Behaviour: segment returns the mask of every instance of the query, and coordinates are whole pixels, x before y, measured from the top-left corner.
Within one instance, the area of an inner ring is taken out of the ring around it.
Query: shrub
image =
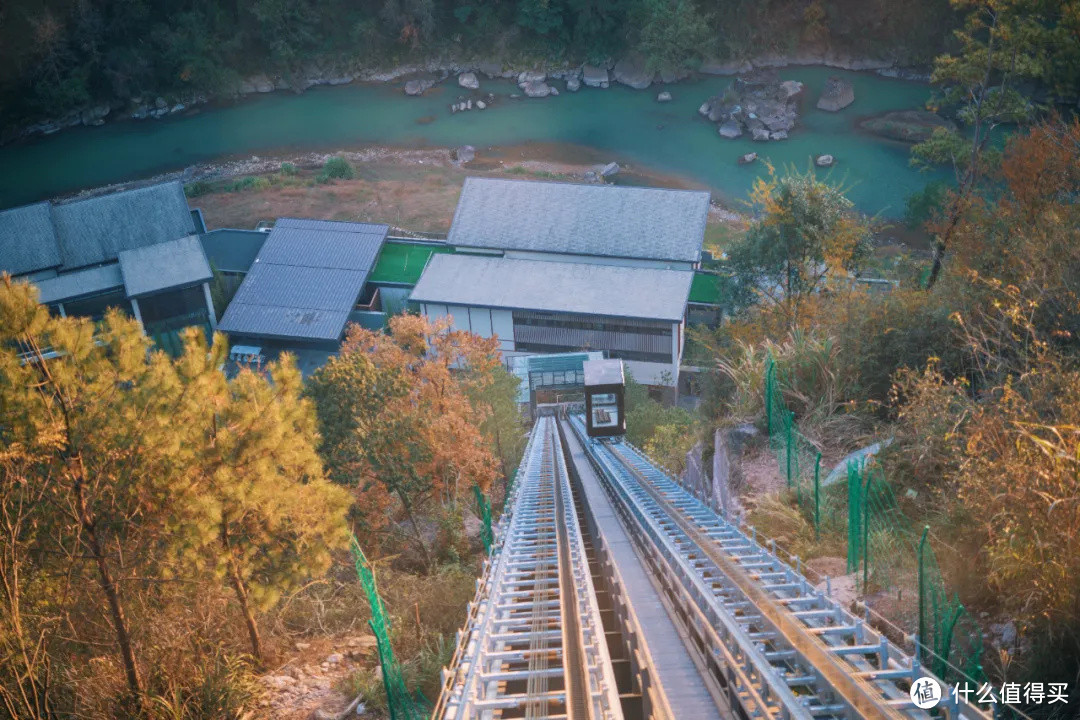
[[[325,163],[317,179],[321,183],[325,183],[332,179],[352,179],[354,176],[354,170],[347,160],[340,156],[336,156],[328,159]]]
[[[282,162],[280,169],[281,174],[287,176],[295,176],[298,171],[297,167],[293,163],[287,162]]]
[[[210,193],[214,190],[213,186],[210,182],[203,180],[197,180],[184,186],[185,195],[190,198],[198,197]]]
[[[220,187],[226,192],[240,192],[250,190],[264,190],[270,187],[271,183],[267,178],[254,176],[247,176],[227,182]]]

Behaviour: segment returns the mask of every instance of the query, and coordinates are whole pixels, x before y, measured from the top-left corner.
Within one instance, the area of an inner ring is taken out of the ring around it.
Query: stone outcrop
[[[724,95],[711,97],[699,109],[699,113],[720,125],[719,132],[723,137],[736,138],[748,132],[755,141],[779,140],[786,139],[795,125],[798,115],[798,102],[803,90],[802,84],[795,81],[780,82],[773,72],[764,72],[737,78]]]
[[[853,86],[849,81],[832,75],[827,79],[820,97],[817,102],[817,108],[825,111],[836,112],[852,104],[855,99]]]
[[[435,85],[437,81],[436,76],[430,73],[422,73],[416,77],[407,81],[404,90],[406,95],[413,96],[419,96]]]
[[[524,71],[518,74],[517,82],[519,86],[523,86],[527,83],[531,82],[536,83],[542,83],[547,79],[547,75],[543,72],[537,71]]]
[[[721,136],[730,139],[734,139],[743,135],[743,131],[740,123],[732,119],[729,119],[719,125],[718,131]]]
[[[644,57],[635,53],[628,56],[617,62],[613,70],[613,76],[615,81],[636,89],[647,89],[655,79],[655,74],[647,69]]]
[[[929,138],[935,129],[940,128],[952,131],[956,131],[956,124],[934,113],[923,110],[906,110],[886,113],[860,122],[859,127],[863,130],[885,138],[912,143],[921,142]]]
[[[478,90],[480,86],[479,81],[475,73],[471,72],[464,72],[459,74],[457,80],[460,87],[470,90]]]
[[[546,97],[552,94],[553,89],[542,80],[537,81],[531,80],[524,82],[521,86],[523,92],[527,97],[534,98],[541,98]]]
[[[609,85],[609,74],[607,69],[591,65],[584,65],[582,69],[582,80],[586,86],[596,88],[607,88]]]

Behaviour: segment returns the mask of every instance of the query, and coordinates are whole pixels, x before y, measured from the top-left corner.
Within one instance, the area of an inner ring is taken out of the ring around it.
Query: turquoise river
[[[111,122],[103,126],[66,130],[52,136],[0,147],[0,207],[9,207],[86,188],[137,179],[228,158],[381,145],[414,148],[471,144],[479,149],[535,142],[587,146],[617,161],[646,166],[709,187],[727,201],[745,198],[754,178],[766,171],[764,163],[737,166],[736,157],[754,151],[777,167],[809,167],[815,154],[833,154],[839,162],[828,173],[848,188],[849,196],[862,211],[892,218],[903,213],[905,197],[942,175],[922,173],[909,165],[909,146],[869,136],[855,129],[859,118],[887,111],[922,107],[931,92],[926,85],[884,78],[871,74],[802,67],[780,70],[780,77],[805,82],[806,92],[799,124],[788,141],[755,143],[747,139],[725,140],[696,111],[705,99],[724,90],[732,78],[710,77],[670,85],[673,102],[656,103],[657,86],[641,92],[617,85],[607,90],[587,89],[544,99],[508,99],[517,89],[507,81],[482,81],[481,90],[499,96],[493,108],[451,115],[447,108],[460,92],[453,79],[418,98],[404,96],[399,83],[314,88],[302,94],[274,93],[161,120]],[[837,114],[820,111],[813,106],[825,80],[831,74],[843,75],[854,83],[856,102]]]

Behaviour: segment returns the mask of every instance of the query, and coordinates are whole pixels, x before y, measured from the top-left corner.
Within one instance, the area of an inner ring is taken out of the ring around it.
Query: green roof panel
[[[692,282],[688,302],[695,304],[717,305],[720,304],[720,289],[719,276],[713,274],[701,272],[695,272]]]
[[[432,254],[452,252],[452,248],[446,245],[410,243],[406,242],[386,240],[368,281],[374,283],[381,283],[415,285],[419,279],[428,260]]]

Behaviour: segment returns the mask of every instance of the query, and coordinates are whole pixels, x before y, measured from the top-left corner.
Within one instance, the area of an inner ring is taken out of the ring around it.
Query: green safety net
[[[357,574],[368,598],[372,616],[369,624],[376,638],[384,688],[391,720],[420,720],[429,716],[431,710],[426,700],[421,694],[413,695],[408,692],[402,674],[401,669],[394,656],[389,635],[389,621],[383,604],[379,595],[373,570],[354,536],[351,541],[351,549]]]
[[[900,599],[906,594],[916,600],[917,630],[920,657],[936,675],[948,681],[961,679],[961,673],[979,682],[986,680],[981,661],[984,648],[981,630],[965,610],[957,595],[949,593],[935,553],[930,543],[928,526],[917,536],[879,465],[862,461],[848,463],[848,572],[857,574],[865,593],[893,590]]]
[[[935,554],[926,536],[920,540],[879,465],[862,461],[849,462],[846,481],[821,487],[821,455],[816,445],[800,434],[794,413],[788,409],[783,395],[788,380],[770,352],[766,357],[763,396],[769,442],[791,498],[815,528],[815,534],[824,531],[847,533],[847,573],[855,573],[865,593],[892,591],[902,601],[905,597],[917,600],[919,649],[921,658],[939,677],[957,679],[961,671],[980,683],[985,677],[981,664],[983,641],[980,629],[965,611],[956,594],[949,595]]]
[[[815,528],[815,534],[820,533],[822,526],[837,526],[842,520],[844,498],[837,495],[836,489],[821,488],[821,454],[816,446],[799,432],[794,413],[788,409],[783,397],[784,380],[771,353],[766,356],[764,403],[769,444],[776,457],[779,469],[795,502]]]
[[[492,508],[490,500],[481,490],[478,485],[473,485],[474,494],[477,504],[479,516],[482,522],[480,534],[484,545],[486,554],[490,555],[491,553],[494,537],[492,526]]]

